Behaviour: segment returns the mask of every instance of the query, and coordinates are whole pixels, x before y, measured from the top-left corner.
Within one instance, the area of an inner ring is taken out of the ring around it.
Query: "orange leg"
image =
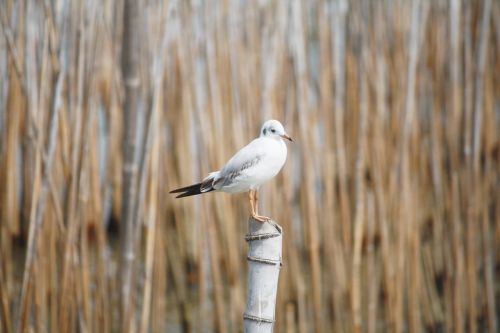
[[[251,189],[248,193],[249,195],[249,199],[251,211],[251,215],[254,216],[255,214],[255,208],[254,195],[252,190]]]
[[[257,191],[253,190],[249,190],[249,197],[251,208],[251,214],[254,219],[260,222],[265,222],[269,220],[270,220],[270,218],[265,216],[258,215],[258,196]]]

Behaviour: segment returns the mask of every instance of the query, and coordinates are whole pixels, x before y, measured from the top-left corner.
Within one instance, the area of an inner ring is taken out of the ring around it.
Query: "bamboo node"
[[[276,260],[261,258],[259,258],[251,256],[247,256],[247,260],[261,263],[271,265],[279,265],[281,269],[282,264],[281,260]]]
[[[245,235],[245,239],[247,242],[251,242],[257,240],[262,240],[277,237],[281,235],[277,233],[263,233],[261,234],[249,234]]]
[[[265,318],[252,315],[251,315],[244,313],[243,316],[244,319],[252,320],[253,321],[269,323],[274,323],[275,320],[273,319]]]

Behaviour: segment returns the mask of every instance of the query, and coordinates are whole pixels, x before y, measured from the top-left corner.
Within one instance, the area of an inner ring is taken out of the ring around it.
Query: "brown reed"
[[[238,149],[257,135],[261,123],[268,118],[280,119],[294,139],[284,171],[260,190],[261,210],[284,226],[283,265],[278,295],[275,332],[497,332],[499,327],[500,199],[500,2],[491,0],[403,1],[334,0],[296,1],[139,1],[129,17],[122,1],[61,1],[5,0],[0,6],[0,332],[241,332],[246,283],[244,236],[249,208],[246,195],[209,194],[198,198],[174,200],[168,190],[194,182],[220,167]],[[138,78],[140,86],[126,85]]]

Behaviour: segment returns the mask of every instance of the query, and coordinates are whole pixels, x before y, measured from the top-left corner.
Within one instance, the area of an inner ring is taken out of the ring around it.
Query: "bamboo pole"
[[[251,218],[248,220],[248,228],[249,232],[245,238],[249,245],[249,249],[247,257],[249,265],[248,279],[247,302],[246,309],[244,315],[244,332],[249,333],[258,332],[263,333],[268,332],[272,332],[275,319],[275,310],[279,273],[282,264],[281,260],[282,244],[282,227],[272,221],[262,223]]]

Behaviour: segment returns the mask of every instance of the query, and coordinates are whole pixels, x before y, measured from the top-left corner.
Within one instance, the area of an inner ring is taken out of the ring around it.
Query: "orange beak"
[[[282,135],[281,136],[281,137],[290,141],[293,142],[292,138],[287,134],[286,133]]]

